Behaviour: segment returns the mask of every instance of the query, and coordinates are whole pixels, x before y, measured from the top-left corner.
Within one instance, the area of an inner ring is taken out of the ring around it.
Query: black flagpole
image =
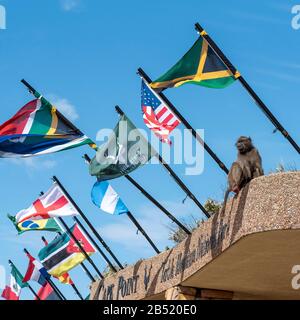
[[[87,230],[77,217],[74,216],[73,219],[82,229],[87,235],[88,236],[90,240],[97,249],[104,259],[108,264],[113,271],[116,272],[117,272],[117,269],[115,267],[108,258],[105,254],[101,249],[97,243],[91,236],[88,232]]]
[[[30,285],[27,281],[28,290],[29,289],[36,298],[38,300],[40,300],[40,298]],[[13,262],[9,259],[8,262],[10,266],[12,266],[18,270]],[[24,278],[24,277],[21,273],[22,278]]]
[[[132,213],[128,211],[127,214],[127,215],[129,218],[133,223],[146,239],[152,247],[157,254],[161,253],[160,252],[159,250],[148,235],[139,223],[132,214]]]
[[[109,253],[114,260],[121,269],[125,269],[117,258],[103,239],[97,231],[77,204],[64,187],[56,176],[53,176],[53,181],[56,182],[62,191],[72,204],[92,231],[93,233],[96,237],[101,243],[104,247]]]
[[[210,217],[209,213],[206,210],[202,205],[197,199],[194,195],[187,187],[183,182],[171,168],[164,160],[160,155],[160,154],[156,152],[155,156],[157,157],[159,161],[165,168],[177,183],[184,191],[194,202],[208,218]],[[124,113],[119,106],[116,106],[115,108],[118,114],[122,115],[126,115]]]
[[[96,282],[95,278],[94,278],[88,269],[85,265],[84,262],[81,262],[80,265],[84,271],[88,276],[92,282]]]
[[[101,279],[105,279],[104,278],[102,274],[93,261],[82,246],[78,240],[73,234],[69,227],[68,226],[60,216],[58,219],[63,225],[67,232],[75,242],[76,244],[80,250],[84,255],[87,260],[91,265],[94,269]]]
[[[175,223],[187,234],[191,234],[191,232],[179,221],[166,209],[152,196],[139,184],[130,176],[129,175],[125,175],[125,178],[130,182],[147,198],[157,207],[166,214],[166,216],[170,219]],[[86,154],[84,154],[84,158],[88,163],[91,161],[90,157]]]
[[[203,28],[201,27],[199,23],[195,23],[195,28],[206,41],[209,45],[223,62],[235,77],[236,76],[246,90],[254,100],[258,106],[272,123],[275,127],[277,131],[278,129],[282,134],[290,143],[299,154],[300,152],[300,147],[293,139],[286,130],[272,113],[269,109],[252,88],[247,82],[241,75],[237,74],[237,70],[231,63],[228,59],[216,44]]]
[[[85,300],[84,299],[76,286],[73,282],[71,279],[72,283],[70,284],[77,295],[81,300]],[[41,237],[41,238],[43,242],[45,245],[46,247],[48,244],[48,243],[44,236]]]
[[[163,212],[167,215],[166,216],[174,222],[180,228],[188,235],[189,235],[192,233],[179,221],[166,209],[154,198],[143,188],[130,176],[129,175],[125,175],[125,178],[133,184],[136,188],[140,190],[142,194],[148,198],[151,202]]]
[[[58,288],[53,282],[50,278],[45,278],[45,279],[52,288],[57,295],[60,299],[61,300],[67,300],[60,290]],[[27,256],[30,255],[30,254],[26,248],[24,248],[24,251]]]
[[[160,97],[168,106],[177,117],[184,125],[186,128],[190,130],[193,136],[204,148],[213,159],[226,174],[229,172],[227,168],[224,164],[212,150],[207,144],[208,143],[204,142],[197,132],[183,116],[177,109],[170,101],[162,92],[156,92]],[[142,68],[138,68],[138,69],[137,73],[144,79],[146,83],[150,84],[152,81]]]

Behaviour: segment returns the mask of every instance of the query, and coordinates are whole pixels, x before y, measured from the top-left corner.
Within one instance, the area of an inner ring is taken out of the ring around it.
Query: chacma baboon
[[[258,177],[264,174],[262,166],[262,161],[258,151],[253,145],[250,137],[242,136],[236,141],[236,146],[238,150],[238,156],[236,161],[232,165],[228,174],[228,186],[225,195],[223,205],[223,210],[225,210],[226,203],[230,192],[234,192],[238,194],[242,187],[243,187],[254,178]]]

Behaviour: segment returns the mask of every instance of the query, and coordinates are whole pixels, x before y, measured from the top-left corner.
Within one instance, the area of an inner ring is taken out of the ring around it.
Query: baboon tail
[[[223,215],[225,212],[226,206],[228,198],[230,191],[230,189],[227,189],[225,193],[224,199],[221,212]]]

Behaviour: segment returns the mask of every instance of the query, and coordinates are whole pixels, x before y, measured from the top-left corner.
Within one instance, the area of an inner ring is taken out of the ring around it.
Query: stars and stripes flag
[[[161,141],[166,143],[171,144],[171,142],[169,138],[169,134],[180,124],[180,121],[169,108],[165,102],[161,100],[157,94],[152,90],[144,80],[142,80],[141,95],[141,105],[143,113],[143,119],[147,127],[151,129],[155,134],[155,135],[159,137]]]

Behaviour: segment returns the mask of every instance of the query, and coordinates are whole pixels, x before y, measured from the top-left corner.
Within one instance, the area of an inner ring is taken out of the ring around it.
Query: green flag
[[[8,215],[8,218],[11,220],[18,232],[18,234],[21,234],[27,231],[47,231],[58,232],[62,231],[60,227],[54,218],[36,220],[32,220],[30,219],[17,223],[15,217],[13,216]]]
[[[10,267],[12,267],[11,274],[15,279],[17,284],[22,288],[28,287],[28,283],[27,282],[23,282],[23,278],[24,278],[17,268],[13,265]]]
[[[96,176],[99,181],[110,180],[127,174],[148,162],[156,153],[149,143],[129,119],[123,114],[113,132],[110,136],[107,142],[98,148],[96,155],[90,162],[89,171],[92,176]]]
[[[188,52],[170,69],[163,75],[151,83],[151,87],[154,89],[163,89],[171,87],[177,87],[187,83],[191,83],[212,88],[225,88],[236,80],[239,76],[238,71],[235,76],[231,72],[208,44],[206,40],[200,36]]]

